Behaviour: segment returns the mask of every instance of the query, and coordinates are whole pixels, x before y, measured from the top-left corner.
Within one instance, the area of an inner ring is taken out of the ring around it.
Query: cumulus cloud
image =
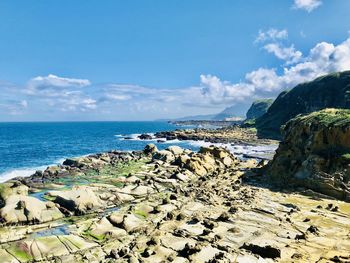
[[[241,83],[233,84],[227,81],[221,81],[218,77],[210,75],[201,75],[200,78],[202,90],[202,97],[208,100],[208,102],[215,104],[221,104],[227,102],[231,103],[235,101],[243,101],[246,97],[251,96],[254,91],[254,87],[246,83]]]
[[[333,72],[350,70],[350,37],[347,40],[337,45],[331,43],[323,42],[317,44],[311,49],[306,57],[302,57],[301,53],[290,58],[300,60],[300,62],[284,67],[281,73],[275,68],[260,68],[246,74],[244,81],[237,83],[232,83],[220,80],[218,77],[209,75],[201,75],[201,82],[203,98],[210,98],[207,102],[218,104],[223,104],[239,102],[246,99],[250,99],[254,96],[259,96],[259,94],[272,94],[276,95],[283,90],[291,88],[303,82],[310,81],[322,75]],[[295,48],[291,51],[295,53]],[[283,54],[276,54],[282,56]]]
[[[277,43],[271,43],[269,44],[268,44],[263,47],[267,52],[272,53],[278,58],[282,60],[286,61],[287,64],[292,64],[300,61],[302,57],[302,52],[295,49],[294,45],[292,45],[289,47],[284,47]]]
[[[294,0],[294,3],[293,8],[297,9],[301,9],[305,10],[310,13],[310,12],[319,7],[322,3],[322,1],[320,0]]]
[[[224,80],[218,76],[207,74],[201,74],[197,85],[179,88],[160,88],[146,87],[139,85],[114,84],[94,85],[87,80],[75,79],[69,79],[52,75],[45,77],[35,77],[22,87],[16,87],[9,85],[0,85],[1,94],[0,101],[0,113],[19,114],[30,111],[33,107],[37,107],[36,112],[57,111],[74,113],[75,112],[88,112],[98,117],[108,113],[111,119],[139,119],[146,116],[169,117],[196,114],[207,114],[219,111],[226,106],[247,104],[258,97],[270,97],[278,95],[281,91],[291,88],[303,82],[312,80],[317,77],[332,72],[350,70],[350,38],[338,44],[323,42],[318,43],[304,55],[298,52],[294,46],[286,47],[272,43],[263,43],[263,48],[286,62],[282,68],[266,68],[262,67],[247,73],[240,82],[235,82]]]
[[[131,102],[137,102],[137,110],[142,106],[146,110],[150,110],[156,108],[159,110],[165,105],[180,105],[188,107],[216,108],[241,103],[252,100],[257,97],[266,96],[270,97],[276,95],[283,90],[291,88],[302,82],[309,81],[319,76],[332,72],[350,69],[350,38],[336,46],[332,43],[322,42],[317,44],[310,50],[306,57],[292,46],[287,48],[277,45],[267,44],[266,50],[287,62],[282,70],[275,68],[259,68],[253,71],[247,73],[242,81],[236,83],[220,79],[218,76],[207,74],[200,75],[199,84],[195,86],[177,89],[155,88],[151,88],[134,85],[126,85],[112,84],[105,88],[105,97],[118,102],[124,101]]]
[[[310,51],[307,57],[304,58],[302,62],[289,67],[284,67],[282,74],[278,75],[277,74],[275,69],[273,69],[267,78],[270,83],[274,83],[274,90],[280,90],[293,87],[299,83],[312,80],[317,77],[332,72],[348,70],[350,69],[350,38],[337,45],[331,43],[323,42],[317,44]],[[257,75],[260,69],[249,74]],[[262,83],[259,81],[255,84],[259,87],[258,83]],[[265,90],[271,90],[269,87]]]

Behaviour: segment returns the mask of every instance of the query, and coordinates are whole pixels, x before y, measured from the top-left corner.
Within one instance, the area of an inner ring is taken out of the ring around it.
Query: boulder
[[[237,161],[236,159],[227,149],[219,147],[213,146],[209,146],[211,147],[201,147],[200,151],[198,152],[200,153],[211,156],[218,160],[222,163],[227,167],[231,166]]]
[[[52,191],[48,192],[48,195],[55,198],[54,202],[67,209],[78,214],[84,214],[90,211],[95,209],[100,208],[104,205],[102,201],[94,192],[89,186],[73,186],[72,190],[60,191]]]
[[[145,221],[139,218],[133,214],[122,215],[118,212],[114,212],[109,216],[109,220],[112,224],[125,230],[126,232],[131,233],[138,231],[146,227],[145,222]]]
[[[193,158],[187,160],[186,164],[184,165],[184,169],[185,168],[198,175],[203,175],[207,174],[207,171],[203,165],[203,163],[201,159],[197,157],[193,157]]]
[[[175,157],[173,153],[168,150],[162,150],[160,151],[159,151],[153,154],[153,160],[159,160],[169,163],[173,162],[175,159]]]
[[[2,220],[7,224],[30,223],[40,223],[52,221],[63,217],[63,215],[55,205],[51,202],[43,202],[36,198],[28,196],[20,195],[12,195],[6,199],[6,204],[0,211],[0,215]]]
[[[125,230],[114,226],[106,217],[104,217],[90,225],[89,229],[88,230],[89,235],[98,240],[103,240],[104,238],[111,237],[117,237],[124,236],[127,234]]]
[[[171,146],[166,149],[176,156],[183,154],[184,151],[185,150],[178,146]]]
[[[158,150],[156,146],[157,145],[151,144],[147,144],[149,145],[146,145],[144,149],[144,153],[148,155],[151,154],[151,155],[155,153],[156,152],[158,152]]]
[[[20,182],[15,180],[13,181],[9,181],[5,183],[0,184],[0,198],[3,202],[7,201],[5,200],[12,195],[28,195],[28,187]]]

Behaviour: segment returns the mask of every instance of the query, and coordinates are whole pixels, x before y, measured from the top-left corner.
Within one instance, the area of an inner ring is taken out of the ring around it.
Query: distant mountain
[[[186,116],[184,117],[173,119],[167,119],[157,120],[160,121],[187,121],[192,120],[196,121],[201,120],[208,121],[212,120],[215,121],[219,121],[227,119],[232,119],[236,120],[241,119],[236,113],[237,110],[235,106],[231,106],[226,108],[221,112],[217,114],[203,115]]]
[[[265,114],[256,120],[256,127],[260,136],[274,138],[281,138],[280,127],[297,115],[309,113],[326,108],[350,108],[350,71],[345,71],[343,72],[329,74],[318,78],[313,81],[304,83],[298,85],[291,90],[282,92],[273,103]]]
[[[213,120],[225,120],[227,118],[237,117],[236,112],[236,110],[234,106],[233,106],[225,108],[222,112],[221,112],[215,115],[212,119]]]
[[[175,119],[171,119],[174,121],[181,121],[196,120],[196,121],[199,120],[211,120],[213,119],[215,115],[211,114],[212,115],[201,115],[187,116]]]

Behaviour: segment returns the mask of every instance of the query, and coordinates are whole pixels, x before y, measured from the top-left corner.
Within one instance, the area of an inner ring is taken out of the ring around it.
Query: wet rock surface
[[[276,192],[263,187],[261,183],[264,179],[255,168],[260,164],[252,159],[240,160],[225,149],[216,147],[203,148],[197,153],[174,146],[160,152],[150,144],[143,152],[124,153],[112,152],[80,158],[74,161],[37,173],[29,178],[18,178],[6,184],[12,190],[2,191],[4,203],[1,210],[13,215],[25,215],[24,220],[9,221],[0,227],[0,262],[228,262],[327,262],[336,260],[346,262],[349,258],[350,245],[349,232],[350,203],[287,192]],[[28,199],[39,206],[41,218],[28,205]],[[29,214],[34,217],[42,220],[28,220]],[[54,219],[52,210],[60,216]],[[20,206],[8,206],[15,203]]]

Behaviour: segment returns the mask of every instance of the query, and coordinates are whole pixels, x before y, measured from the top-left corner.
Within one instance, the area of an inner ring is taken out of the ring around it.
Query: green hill
[[[272,99],[261,99],[254,101],[248,110],[246,114],[246,116],[247,120],[251,120],[256,119],[260,117],[266,113],[269,108],[272,104],[274,100]]]
[[[280,128],[289,120],[299,114],[306,114],[326,108],[350,108],[350,71],[344,71],[323,76],[318,78],[313,81],[300,84],[289,91],[285,91],[280,94],[265,114],[256,120],[256,126],[259,137],[264,137],[277,139],[281,138]]]

